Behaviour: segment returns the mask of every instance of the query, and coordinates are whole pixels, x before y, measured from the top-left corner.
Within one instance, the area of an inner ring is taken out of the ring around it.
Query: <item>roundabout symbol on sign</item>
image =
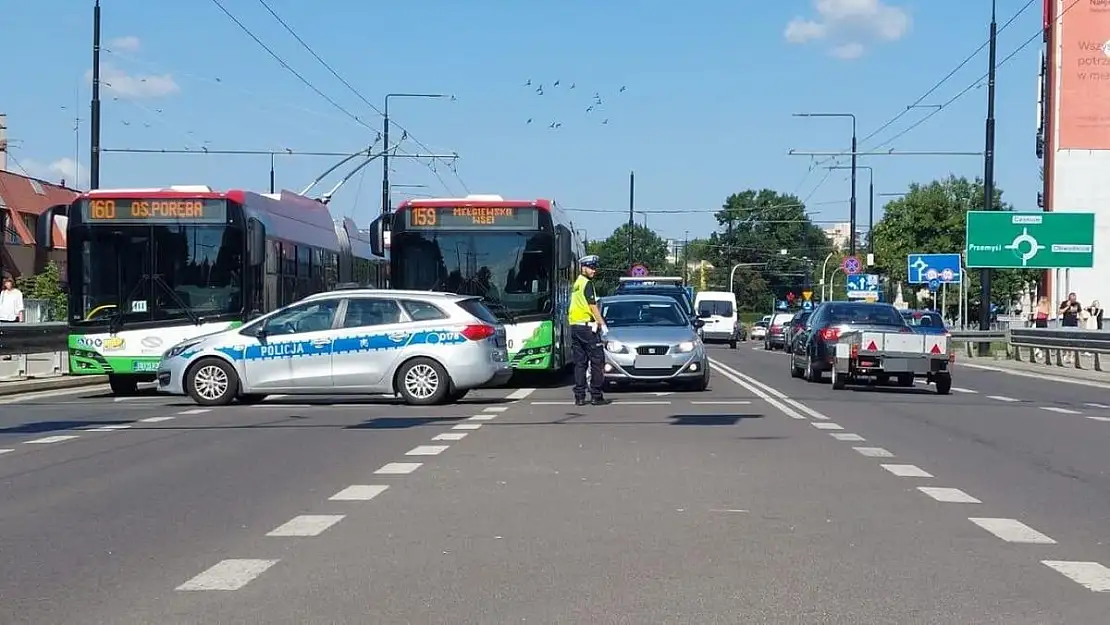
[[[1024,267],[1030,259],[1034,258],[1040,250],[1046,249],[1046,246],[1040,245],[1036,239],[1028,233],[1028,228],[1023,228],[1022,234],[1015,237],[1011,244],[1003,247],[1016,253],[1020,258]],[[1021,246],[1028,246],[1028,251],[1021,251]]]

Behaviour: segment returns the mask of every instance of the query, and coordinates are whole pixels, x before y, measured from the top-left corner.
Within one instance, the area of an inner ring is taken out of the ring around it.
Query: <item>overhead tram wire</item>
[[[318,62],[334,77],[373,111],[384,118],[384,113],[348,81],[344,78],[305,41],[270,5],[266,0],[259,0],[259,2],[282,27]],[[435,153],[433,149],[417,139],[413,134],[400,124],[391,119],[390,123],[401,131],[419,147],[429,153]],[[451,163],[448,167],[463,188],[466,193],[471,192]],[[429,168],[443,186],[449,191],[445,182],[433,166]]]
[[[859,142],[860,147],[901,119],[955,76],[962,69],[986,49],[990,42],[986,40],[946,75],[938,81],[923,94],[912,103],[904,108],[873,131],[862,138]],[[998,33],[1002,32],[1035,4],[1038,0],[1028,0],[1025,4],[1005,22],[1000,26]],[[821,166],[828,162],[849,154],[845,153],[827,158],[819,162],[816,166]],[[927,119],[940,110],[935,109],[922,119]],[[1042,35],[1043,30],[1038,30],[1034,38]],[[1074,3],[1064,11],[1070,10]],[[878,146],[886,145],[889,141]],[[912,127],[919,125],[920,121]],[[982,77],[977,83],[982,81]]]
[[[982,76],[926,115],[912,124],[873,148],[874,150],[887,146],[923,124],[934,116],[972,91],[982,85],[989,75],[985,72]],[[1011,60],[1024,49],[1033,43],[1043,38],[1043,30],[1039,31],[1029,38],[1005,57],[998,62],[997,67],[1001,67]],[[1057,17],[1057,20],[1078,3],[1084,0],[1073,0],[1072,4],[1068,5]]]

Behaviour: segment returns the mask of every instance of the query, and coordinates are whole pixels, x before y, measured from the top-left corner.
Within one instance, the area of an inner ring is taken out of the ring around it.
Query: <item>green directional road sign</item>
[[[1030,268],[1045,269],[1068,268],[1092,268],[1094,259],[1095,215],[1090,213],[1015,212],[1007,211],[972,211],[967,213],[965,262],[967,268]]]

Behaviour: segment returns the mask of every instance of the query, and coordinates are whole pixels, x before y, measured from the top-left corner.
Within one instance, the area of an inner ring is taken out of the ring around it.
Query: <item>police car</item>
[[[428,405],[460,400],[470,389],[503,384],[513,374],[507,356],[505,329],[477,297],[422,291],[350,289],[312,295],[244,325],[179,343],[164,353],[157,371],[158,391],[191,397],[197,404],[208,406],[259,402],[269,394],[398,394],[407,404]]]

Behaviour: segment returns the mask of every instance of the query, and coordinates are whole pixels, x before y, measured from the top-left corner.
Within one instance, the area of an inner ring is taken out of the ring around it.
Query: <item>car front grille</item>
[[[669,346],[659,345],[654,345],[650,346],[638,346],[636,349],[638,355],[666,355],[669,350]]]

